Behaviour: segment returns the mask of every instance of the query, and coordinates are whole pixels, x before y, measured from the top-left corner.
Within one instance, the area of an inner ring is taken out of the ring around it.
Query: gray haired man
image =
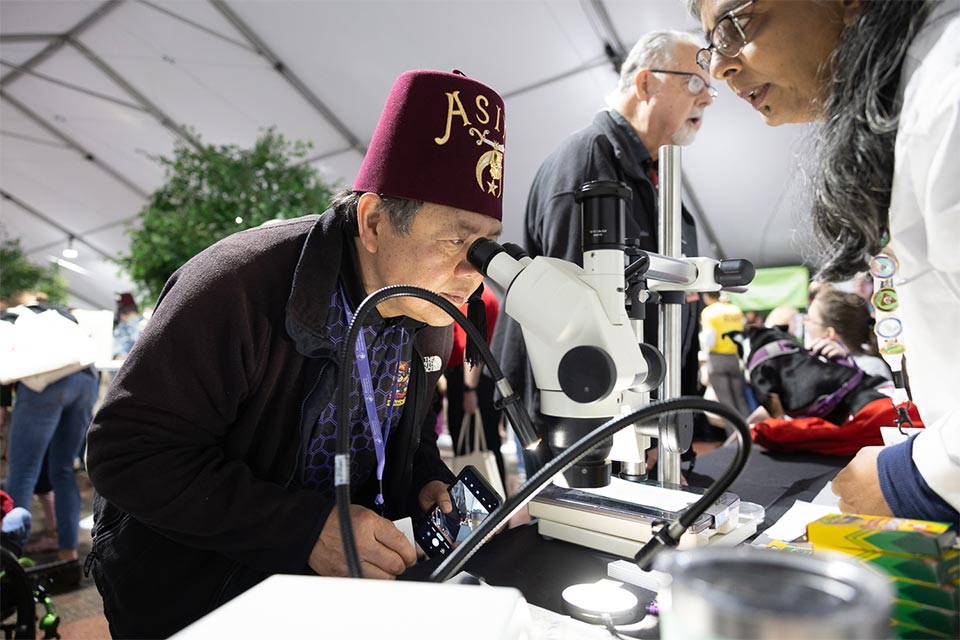
[[[693,34],[676,31],[649,32],[639,40],[623,62],[618,83],[606,99],[608,107],[596,114],[591,124],[567,137],[544,161],[534,179],[527,201],[524,232],[524,245],[529,255],[556,257],[582,265],[581,230],[578,205],[574,200],[574,192],[584,183],[597,180],[623,181],[632,189],[633,198],[626,208],[626,237],[637,239],[642,250],[657,251],[658,182],[657,165],[659,147],[666,144],[691,145],[702,122],[703,113],[717,95],[706,72],[698,67],[695,56],[701,44]],[[534,413],[540,405],[529,367],[519,325],[507,317],[496,325],[493,345],[504,372],[514,389],[525,396],[528,408]],[[684,394],[698,394],[697,361],[700,301],[695,295],[684,307],[682,317],[683,361],[682,390]],[[682,252],[688,256],[698,255],[694,218],[684,209],[682,219]],[[644,342],[657,345],[657,310],[650,308],[644,326]]]

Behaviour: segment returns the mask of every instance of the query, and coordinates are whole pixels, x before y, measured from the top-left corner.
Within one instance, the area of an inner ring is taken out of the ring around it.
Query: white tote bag
[[[481,415],[478,411],[473,414],[465,415],[462,422],[460,432],[451,465],[451,470],[457,475],[465,466],[472,465],[477,469],[502,499],[505,495],[504,487],[498,468],[494,452],[487,447]],[[473,443],[472,451],[467,452],[466,447],[471,439],[466,433],[473,431],[472,439]],[[472,416],[475,421],[470,421]]]
[[[0,384],[7,384],[19,380],[36,392],[41,392],[47,385],[93,364],[97,355],[94,342],[77,323],[71,321],[52,309],[37,314],[27,308],[17,307],[7,311],[19,314],[16,323],[0,322]]]

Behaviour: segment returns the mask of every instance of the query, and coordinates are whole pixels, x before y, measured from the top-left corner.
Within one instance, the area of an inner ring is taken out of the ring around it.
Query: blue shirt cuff
[[[883,448],[878,458],[878,471],[880,486],[884,497],[893,514],[897,517],[955,523],[960,519],[960,514],[941,498],[928,486],[913,461],[912,452],[915,435],[904,442]]]

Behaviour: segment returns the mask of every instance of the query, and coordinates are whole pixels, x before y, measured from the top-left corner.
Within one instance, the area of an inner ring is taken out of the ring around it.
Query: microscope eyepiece
[[[627,247],[625,232],[625,210],[626,202],[632,199],[632,191],[625,183],[612,181],[591,181],[580,186],[574,194],[574,200],[581,205],[582,233],[582,248],[584,252],[592,250],[607,249],[625,251]]]
[[[527,252],[523,248],[516,244],[507,242],[502,244],[503,249],[512,257],[516,260],[520,260],[529,256]]]
[[[574,195],[575,202],[580,203],[584,200],[603,197],[610,197],[623,200],[632,200],[632,191],[626,183],[615,181],[591,181],[582,184],[576,191]]]
[[[753,264],[749,260],[743,259],[728,259],[719,261],[714,270],[714,278],[719,285],[726,287],[746,286],[751,283],[756,274],[756,270]]]
[[[487,276],[487,268],[491,260],[498,254],[504,251],[504,247],[494,241],[487,238],[478,238],[469,248],[467,254],[468,261],[483,275]]]

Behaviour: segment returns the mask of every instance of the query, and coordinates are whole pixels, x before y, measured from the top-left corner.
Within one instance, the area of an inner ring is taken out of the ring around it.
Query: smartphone
[[[433,506],[425,518],[418,526],[415,537],[419,546],[430,557],[444,556],[472,533],[489,514],[501,504],[501,498],[474,466],[465,466],[455,481],[448,489],[454,509],[448,514],[443,514],[438,505]]]

